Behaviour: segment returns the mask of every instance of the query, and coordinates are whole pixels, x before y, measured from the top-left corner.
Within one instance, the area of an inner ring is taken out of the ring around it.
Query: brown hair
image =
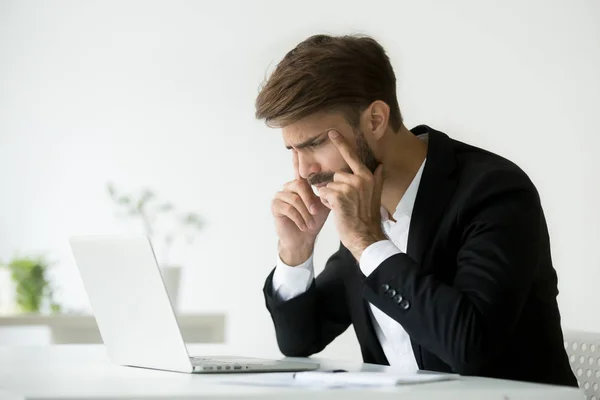
[[[256,100],[256,118],[265,120],[268,125],[274,127],[282,127],[318,112],[329,111],[340,111],[354,128],[358,128],[360,113],[376,100],[384,101],[390,108],[389,124],[395,132],[402,126],[402,118],[396,96],[396,78],[389,59],[382,46],[371,37],[351,35],[341,36],[314,35],[299,44],[285,56],[263,86]]]

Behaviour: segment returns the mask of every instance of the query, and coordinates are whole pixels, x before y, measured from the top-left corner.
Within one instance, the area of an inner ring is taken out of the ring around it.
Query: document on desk
[[[340,387],[372,387],[393,386],[413,384],[419,384],[457,379],[455,375],[447,374],[421,373],[414,373],[408,374],[404,373],[382,372],[339,372],[317,371],[306,371],[308,372],[288,373],[272,373],[254,374],[242,376],[237,376],[235,380],[227,380],[227,383],[266,386],[323,387],[323,388]]]

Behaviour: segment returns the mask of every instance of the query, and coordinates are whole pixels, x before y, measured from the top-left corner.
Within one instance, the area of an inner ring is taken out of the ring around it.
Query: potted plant
[[[159,200],[155,192],[149,189],[144,189],[136,194],[128,194],[118,190],[112,182],[107,182],[107,191],[117,208],[119,217],[125,219],[136,219],[140,221],[145,234],[153,245],[160,267],[162,276],[173,306],[177,309],[181,269],[180,265],[173,265],[170,260],[170,252],[173,245],[179,240],[185,240],[189,244],[193,243],[196,235],[205,226],[199,215],[193,212],[178,212],[172,203]]]
[[[61,308],[54,300],[54,288],[48,280],[47,273],[51,264],[43,257],[15,257],[7,264],[3,268],[10,277],[10,282],[5,282],[2,310],[6,314],[19,313],[41,313],[46,306],[52,314],[60,312]]]

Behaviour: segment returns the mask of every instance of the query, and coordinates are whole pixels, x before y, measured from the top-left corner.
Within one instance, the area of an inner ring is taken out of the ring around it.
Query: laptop
[[[70,238],[70,245],[110,360],[120,365],[189,373],[281,372],[314,370],[319,368],[318,363],[308,362],[237,357],[190,356],[186,347],[150,241],[146,236],[95,236],[75,236]]]

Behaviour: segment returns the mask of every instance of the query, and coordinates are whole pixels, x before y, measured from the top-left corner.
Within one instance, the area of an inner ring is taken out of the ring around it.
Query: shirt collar
[[[394,220],[398,220],[398,217],[404,216],[411,217],[415,202],[423,171],[425,165],[426,159],[425,159],[399,202],[393,215]]]

